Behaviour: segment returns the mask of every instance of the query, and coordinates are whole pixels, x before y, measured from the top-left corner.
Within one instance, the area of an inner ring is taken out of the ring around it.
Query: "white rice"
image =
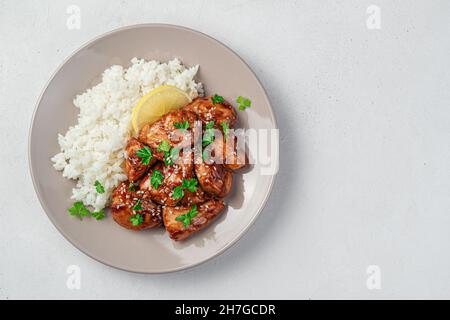
[[[150,90],[161,85],[173,85],[186,92],[193,98],[203,94],[202,84],[193,81],[199,66],[186,68],[177,58],[165,63],[134,58],[131,61],[132,65],[127,69],[119,65],[115,65],[105,70],[102,76],[102,82],[74,98],[74,106],[79,108],[78,123],[74,126],[69,128],[65,135],[58,134],[58,140],[61,151],[52,158],[56,170],[62,171],[63,176],[69,179],[77,180],[76,186],[72,191],[72,198],[92,207],[96,210],[100,210],[109,204],[112,192],[119,183],[127,179],[122,167],[126,155],[123,150],[127,142],[131,127],[130,122],[132,110],[139,99]],[[101,194],[97,193],[94,184],[97,179],[105,188],[105,193]]]

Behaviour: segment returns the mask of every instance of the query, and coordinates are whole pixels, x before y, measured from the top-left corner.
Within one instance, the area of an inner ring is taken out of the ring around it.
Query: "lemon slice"
[[[154,122],[159,119],[162,115],[185,106],[192,101],[187,93],[174,86],[164,85],[156,88],[144,95],[137,103],[132,112],[132,124],[135,134],[138,134],[140,130],[145,124]]]

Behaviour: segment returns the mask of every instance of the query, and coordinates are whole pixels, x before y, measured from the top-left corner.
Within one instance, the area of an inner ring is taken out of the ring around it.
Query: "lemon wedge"
[[[174,110],[181,108],[191,102],[191,99],[187,93],[177,87],[168,85],[163,85],[152,90],[142,97],[132,111],[132,124],[135,134],[138,134],[140,130],[145,124],[154,122],[160,118],[163,115]]]

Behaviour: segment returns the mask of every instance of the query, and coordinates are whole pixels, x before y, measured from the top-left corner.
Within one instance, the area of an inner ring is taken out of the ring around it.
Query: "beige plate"
[[[260,165],[256,164],[241,174],[235,175],[234,189],[227,199],[228,210],[207,228],[186,241],[178,243],[171,241],[163,229],[137,232],[127,230],[117,225],[110,216],[101,221],[85,218],[82,222],[70,216],[67,211],[74,201],[69,198],[75,182],[64,179],[61,174],[53,169],[50,158],[58,152],[57,134],[66,132],[68,127],[75,124],[78,110],[71,104],[76,94],[83,92],[98,81],[102,71],[114,64],[128,65],[133,57],[165,61],[177,57],[186,65],[200,64],[198,79],[205,84],[206,93],[219,93],[231,102],[240,94],[252,99],[252,109],[245,112],[238,112],[240,120],[239,127],[276,129],[276,122],[267,95],[253,72],[234,52],[216,40],[202,33],[178,26],[155,24],[147,24],[121,28],[94,39],[70,56],[59,68],[49,82],[39,100],[33,116],[29,140],[29,159],[32,178],[37,195],[47,215],[60,232],[76,247],[91,257],[106,264],[123,270],[146,273],[158,273],[175,271],[194,266],[219,254],[236,242],[250,226],[265,205],[274,182],[275,175],[261,175]],[[272,161],[278,161],[278,150],[276,156]]]

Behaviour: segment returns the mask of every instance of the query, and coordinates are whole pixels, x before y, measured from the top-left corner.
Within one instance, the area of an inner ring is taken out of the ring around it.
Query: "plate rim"
[[[279,130],[275,114],[266,91],[260,80],[255,73],[250,67],[236,52],[220,41],[200,31],[187,27],[173,24],[157,23],[142,23],[129,25],[117,28],[101,34],[89,40],[73,51],[62,61],[51,75],[41,91],[34,107],[28,132],[28,144],[27,148],[28,154],[28,165],[34,190],[41,206],[47,216],[53,225],[65,239],[81,252],[92,259],[110,267],[123,271],[142,274],[165,274],[190,269],[206,262],[220,255],[233,246],[243,237],[254,223],[265,207],[269,198],[272,193],[278,172],[271,175],[269,187],[268,191],[258,208],[256,213],[246,226],[242,229],[240,233],[227,244],[213,254],[198,261],[183,266],[149,271],[137,268],[126,268],[112,264],[108,261],[89,252],[83,248],[80,248],[71,238],[56,222],[50,213],[50,210],[39,192],[31,155],[31,143],[33,130],[35,123],[35,118],[43,97],[50,84],[66,63],[82,50],[107,36],[127,30],[146,27],[161,27],[179,29],[197,34],[217,43],[226,50],[232,53],[251,73],[257,81],[257,83],[263,93],[263,97],[266,101],[269,107],[269,114],[276,129]],[[279,140],[277,140],[276,156],[277,168],[279,165]]]

